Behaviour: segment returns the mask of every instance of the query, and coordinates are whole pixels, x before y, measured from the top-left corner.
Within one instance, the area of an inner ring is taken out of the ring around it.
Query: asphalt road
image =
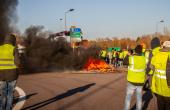
[[[18,80],[17,85],[19,87],[26,93],[25,99],[20,100],[20,101],[25,100],[27,100],[22,108],[22,110],[36,110],[34,109],[41,110],[123,110],[126,90],[126,74],[124,73],[112,73],[106,74],[78,73],[71,72],[73,73],[64,73],[55,72],[51,73],[42,73],[27,75],[21,75]],[[143,103],[144,109],[149,110],[156,110],[156,100],[154,96],[150,101],[150,97],[149,93],[144,92],[143,99]],[[135,109],[135,97],[132,98],[131,106],[132,110]]]

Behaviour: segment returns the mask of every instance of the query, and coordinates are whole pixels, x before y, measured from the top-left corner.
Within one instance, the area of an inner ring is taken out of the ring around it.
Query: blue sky
[[[50,30],[54,32],[58,32],[59,31],[64,30],[64,18],[64,13],[71,8],[73,8],[76,10],[67,14],[67,26],[69,27],[72,25],[82,28],[83,34],[84,34],[84,38],[89,39],[93,39],[105,37],[110,37],[108,38],[117,37],[136,37],[140,36],[144,34],[153,34],[156,30],[156,23],[163,19],[164,19],[165,23],[158,23],[158,32],[162,32],[164,27],[167,27],[170,31],[170,16],[169,12],[170,8],[170,0],[19,0],[18,11],[19,20],[18,22],[18,26],[22,33],[29,25],[44,25],[45,30]],[[61,18],[63,19],[61,22],[60,19]]]

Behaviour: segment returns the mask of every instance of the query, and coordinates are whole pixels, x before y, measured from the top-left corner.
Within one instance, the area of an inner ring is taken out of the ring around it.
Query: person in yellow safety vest
[[[108,59],[107,63],[112,64],[112,59],[113,57],[112,52],[112,48],[108,48],[107,51],[107,56],[106,54],[107,57],[107,61]]]
[[[3,45],[0,45],[0,95],[1,93],[0,102],[0,110],[11,110],[12,108],[13,97],[14,89],[16,83],[17,77],[18,79],[17,65],[19,65],[19,56],[16,46],[15,48],[16,42],[16,38],[14,34],[10,34],[12,35],[5,37],[5,41]]]
[[[123,59],[125,59],[126,55],[127,57],[128,51],[127,50],[123,49]]]
[[[149,71],[150,71],[149,64],[150,64],[149,61],[149,56],[151,52],[148,48],[146,51],[145,49],[145,54],[144,54],[146,61],[147,69],[146,67],[147,80],[146,79],[145,83],[143,87],[143,90],[147,92],[148,93],[144,93],[148,95],[148,101],[147,99],[148,103],[153,97],[150,89],[150,75],[148,75]],[[147,107],[147,106],[146,105],[146,107]]]
[[[113,47],[112,54],[112,62],[114,65],[115,62],[116,56],[116,52]]]
[[[156,37],[152,39],[151,42],[151,47],[152,51],[150,57],[149,55],[150,58],[150,60],[151,62],[151,58],[158,53],[161,48],[160,42],[159,38]]]
[[[119,66],[123,66],[123,52],[124,51],[120,50],[119,55]]]
[[[152,92],[156,95],[157,99],[157,102],[158,110],[170,110],[170,41],[165,41],[163,44],[163,48],[158,52],[154,55],[151,61],[151,67],[152,71],[149,73],[153,75],[152,80],[151,88]]]
[[[144,57],[146,49],[146,44],[145,43],[141,43],[143,49],[142,50],[142,54]]]
[[[116,50],[112,51],[113,58],[116,58],[116,51],[114,51]]]
[[[107,53],[106,49],[103,48],[100,52],[100,58],[104,60],[106,60],[106,57]]]
[[[148,59],[147,62],[146,74],[149,74],[150,70],[151,70],[150,65],[152,57],[158,53],[161,48],[160,47],[160,42],[159,38],[155,37],[151,40],[151,44],[150,42],[151,46],[151,50],[152,49],[149,53],[149,57],[146,59]],[[151,79],[149,75],[148,78],[149,81],[146,82],[152,83],[150,81]]]
[[[145,53],[146,49],[144,47],[142,50],[142,55],[145,56]]]
[[[124,56],[123,55],[123,51],[121,50],[119,54],[119,59],[122,59],[122,61]]]
[[[129,56],[133,55],[133,50],[132,49],[128,49],[128,51],[126,52],[128,52],[126,56],[123,61],[123,64],[126,68],[128,66],[129,62]]]
[[[118,66],[119,56],[119,52],[115,50],[113,55],[114,57],[114,66],[117,67]]]
[[[135,49],[135,54],[129,56],[129,61],[127,65],[128,65],[127,83],[127,88],[125,101],[125,105],[124,110],[129,110],[130,106],[131,98],[135,90],[136,94],[137,106],[136,105],[137,110],[142,110],[142,88],[144,84],[145,80],[145,78],[146,62],[145,57],[141,55],[142,53],[142,47],[141,45],[137,45]]]
[[[145,54],[145,55],[147,62],[147,67],[146,72],[148,75],[151,69],[150,66],[151,58],[157,53],[158,53],[161,48],[160,46],[160,42],[159,38],[156,37],[152,39],[150,45],[151,43],[151,49],[153,50],[149,51],[150,52]],[[149,54],[149,55],[148,56],[148,54]]]
[[[149,56],[150,52],[151,51],[147,50],[145,51],[145,55],[144,55],[146,59],[146,63],[150,62],[149,61]]]

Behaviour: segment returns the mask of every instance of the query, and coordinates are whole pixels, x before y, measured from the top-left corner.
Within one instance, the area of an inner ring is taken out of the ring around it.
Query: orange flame
[[[91,70],[95,70],[106,71],[111,68],[106,62],[100,59],[89,58],[89,59],[86,64],[85,63],[84,69],[88,71]]]

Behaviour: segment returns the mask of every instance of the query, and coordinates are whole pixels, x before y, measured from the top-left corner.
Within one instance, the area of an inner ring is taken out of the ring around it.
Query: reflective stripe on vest
[[[160,73],[165,74],[166,72],[167,71],[163,70],[156,69],[156,71]]]
[[[144,72],[146,70],[144,69],[134,69],[134,57],[132,57],[131,62],[132,65],[128,67],[128,69],[134,72]]]
[[[134,72],[144,72],[146,70],[144,69],[137,69],[127,68],[130,70]]]
[[[161,74],[157,74],[154,76],[161,78],[162,79],[166,79],[166,76],[160,75]]]
[[[166,71],[164,70],[160,70],[156,69],[155,71],[156,71],[161,74],[155,74],[155,76],[163,79],[166,79]]]

